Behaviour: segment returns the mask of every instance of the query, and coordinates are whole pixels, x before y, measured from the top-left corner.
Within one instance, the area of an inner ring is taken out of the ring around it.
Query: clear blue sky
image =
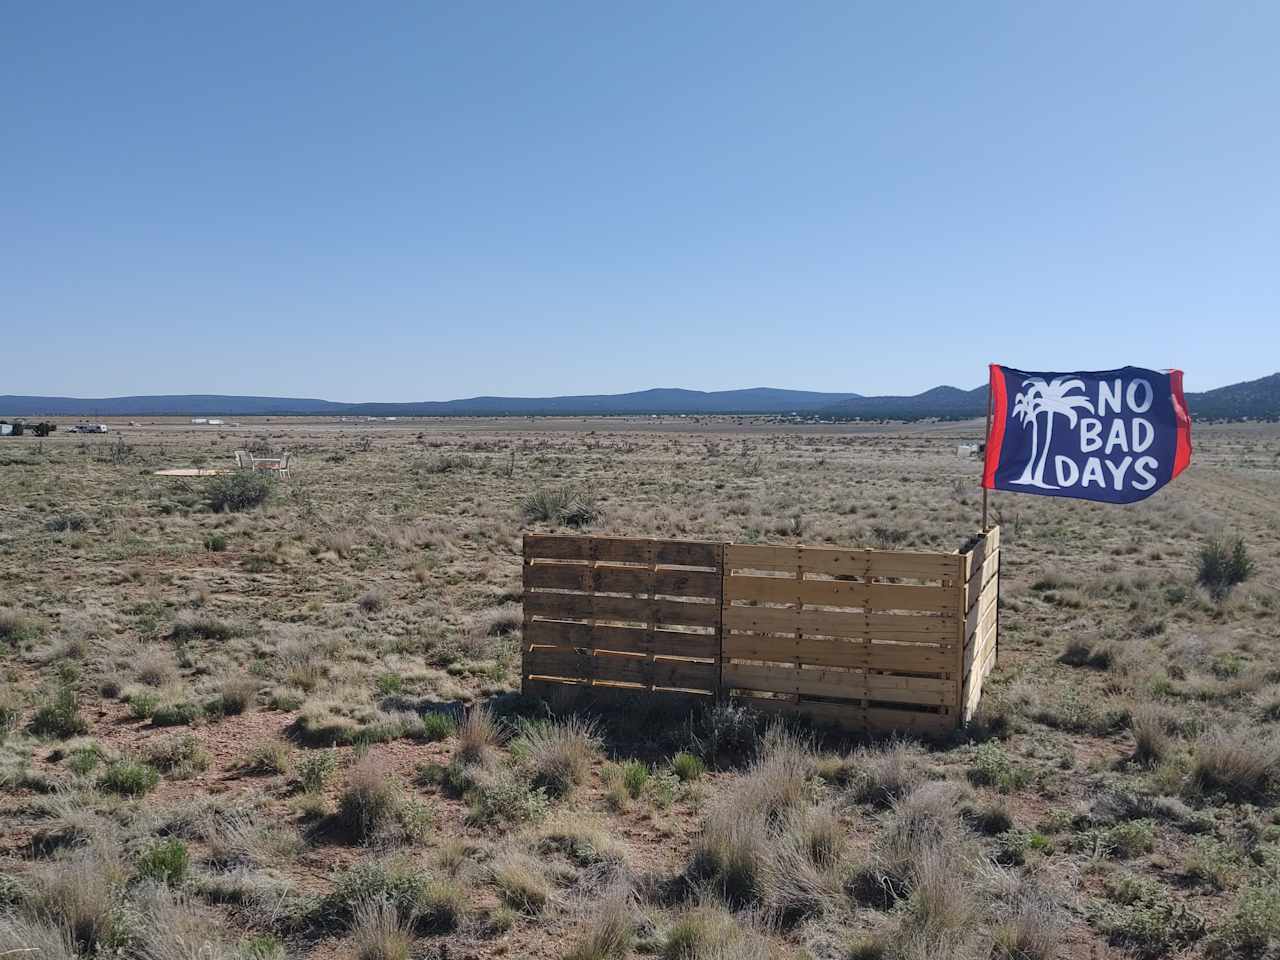
[[[1280,368],[1280,5],[1203,3],[719,3],[65,2],[6,3],[0,15],[0,394],[248,393],[353,400],[443,399],[480,394],[542,395],[673,386],[712,389],[762,385],[878,393],[981,383],[991,359],[1033,369],[1182,365],[1190,390],[1266,375]]]

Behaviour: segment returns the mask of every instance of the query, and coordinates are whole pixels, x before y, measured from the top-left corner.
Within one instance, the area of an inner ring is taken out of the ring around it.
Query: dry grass
[[[1233,956],[1272,949],[1275,773],[1271,746],[1280,714],[1275,664],[1280,641],[1279,429],[1261,424],[1197,427],[1196,464],[1149,505],[1098,511],[1063,499],[992,495],[1004,534],[1000,661],[967,736],[929,746],[764,734],[760,718],[730,703],[675,721],[632,711],[582,730],[569,719],[511,738],[538,711],[516,699],[522,638],[520,536],[566,520],[524,520],[521,501],[533,491],[591,485],[594,534],[953,550],[977,520],[972,464],[955,458],[956,438],[973,439],[982,424],[803,426],[754,420],[468,421],[343,424],[273,419],[219,435],[172,423],[130,429],[127,465],[80,437],[6,443],[0,614],[0,824],[12,842],[0,875],[0,944],[33,937],[43,954],[63,960],[62,914],[108,955],[187,960],[167,931],[185,929],[218,960],[255,948],[304,960],[354,956],[353,905],[390,899],[398,922],[415,913],[413,956],[619,955],[626,925],[605,900],[618,881],[632,890],[633,951],[682,958],[1003,958],[1126,953]],[[295,451],[299,467],[263,506],[239,512],[210,513],[199,490],[151,477],[149,469],[204,458],[214,464],[250,440]],[[1251,575],[1216,599],[1199,583],[1201,549],[1224,531],[1245,539]],[[149,852],[170,841],[189,851],[188,879],[159,907],[136,875]],[[191,721],[175,733],[147,719],[175,705],[167,718]],[[435,713],[465,718],[458,731],[420,718]],[[378,851],[368,871],[353,839]]]
[[[360,902],[355,908],[351,940],[355,960],[409,960],[414,941],[413,928],[415,917],[413,913],[407,915],[385,897]]]

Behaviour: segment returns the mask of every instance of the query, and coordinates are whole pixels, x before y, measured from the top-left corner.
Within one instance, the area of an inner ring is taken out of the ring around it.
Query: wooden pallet
[[[723,544],[707,542],[530,534],[524,538],[524,629],[522,649],[522,681],[525,692],[547,696],[550,685],[575,685],[714,698],[719,690],[720,630]]]
[[[904,552],[580,536],[530,535],[524,538],[524,597],[523,684],[525,692],[548,698],[566,686],[712,698],[733,696],[763,711],[803,717],[852,730],[941,732],[969,721],[981,696],[982,682],[995,664],[998,631],[999,529],[995,527],[964,552]]]

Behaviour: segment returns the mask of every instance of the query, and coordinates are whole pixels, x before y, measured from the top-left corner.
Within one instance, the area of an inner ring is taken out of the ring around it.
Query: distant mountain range
[[[480,397],[447,401],[396,403],[345,403],[315,399],[205,395],[140,396],[93,399],[0,395],[0,416],[73,416],[102,417],[178,415],[231,416],[276,415],[393,416],[477,416],[715,414],[795,414],[841,419],[917,420],[927,418],[960,419],[986,416],[987,386],[969,390],[943,385],[912,396],[863,396],[856,393],[830,393],[764,388],[706,392],[680,389],[655,389],[623,394],[550,397],[546,398]],[[1260,379],[1185,396],[1193,417],[1201,419],[1280,418],[1280,372]]]

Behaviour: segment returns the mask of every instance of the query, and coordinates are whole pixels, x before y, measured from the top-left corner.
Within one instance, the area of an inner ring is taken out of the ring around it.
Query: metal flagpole
[[[981,461],[985,473],[985,462],[989,441],[992,413],[992,404],[993,400],[989,384],[988,389],[988,405],[986,419],[986,425],[982,449],[983,453]],[[980,533],[985,534],[988,529],[988,489],[983,485],[982,492],[982,519]]]

